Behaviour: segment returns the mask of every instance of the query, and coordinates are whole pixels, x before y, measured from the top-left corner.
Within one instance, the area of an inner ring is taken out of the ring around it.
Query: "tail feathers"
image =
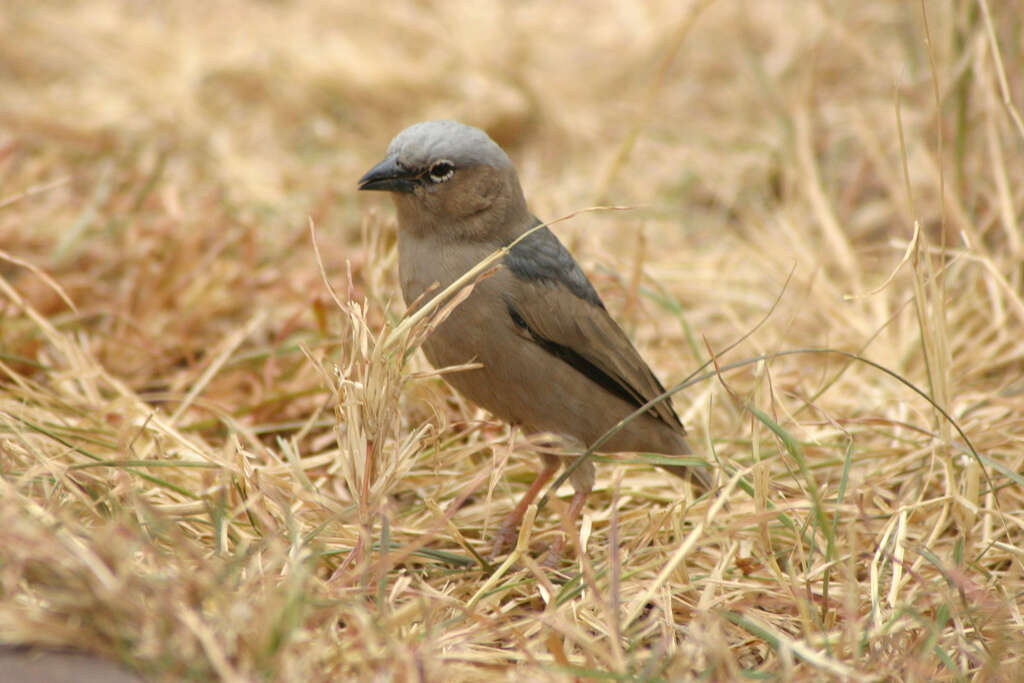
[[[703,492],[711,491],[713,484],[712,476],[706,468],[699,466],[669,465],[659,465],[662,469],[680,478],[688,480]]]
[[[710,472],[707,468],[697,465],[658,465],[664,470],[683,479],[688,480],[702,492],[711,491],[713,484],[713,480]],[[693,454],[693,450],[686,438],[677,432],[674,436],[676,437],[672,455],[684,456]]]

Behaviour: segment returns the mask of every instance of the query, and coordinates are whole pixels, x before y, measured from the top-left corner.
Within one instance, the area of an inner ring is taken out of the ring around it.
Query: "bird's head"
[[[495,233],[519,221],[519,214],[529,216],[514,166],[504,151],[480,129],[450,120],[419,122],[399,133],[390,144],[385,158],[366,173],[359,181],[359,190],[378,190],[390,192],[398,209],[400,228],[418,233],[443,231],[455,238],[471,238],[488,239],[502,236]]]

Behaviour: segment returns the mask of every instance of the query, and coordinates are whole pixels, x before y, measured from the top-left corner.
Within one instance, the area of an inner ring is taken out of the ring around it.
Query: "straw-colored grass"
[[[1024,673],[1024,71],[1022,2],[756,2],[450,3],[284,2],[150,3],[122,0],[64,3],[15,0],[0,19],[0,642],[69,646],[123,662],[153,680],[567,680],[576,679],[1019,680]],[[703,497],[634,456],[599,457],[597,485],[577,529],[561,524],[572,489],[563,484],[525,527],[511,562],[485,562],[495,530],[540,467],[531,441],[453,394],[413,348],[431,322],[402,323],[392,205],[379,195],[357,195],[355,182],[406,124],[448,116],[484,127],[515,159],[534,212],[548,221],[599,204],[632,209],[585,212],[554,226],[667,384],[698,375],[675,399],[701,456],[714,464],[720,495]],[[539,564],[548,542],[570,532],[566,560],[554,570]]]

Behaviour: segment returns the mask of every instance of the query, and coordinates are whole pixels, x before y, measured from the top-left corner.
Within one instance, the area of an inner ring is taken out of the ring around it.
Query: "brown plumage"
[[[533,432],[552,432],[583,448],[595,443],[608,429],[665,390],[605,306],[575,260],[548,228],[543,226],[512,247],[493,276],[479,281],[468,298],[424,341],[423,350],[435,368],[477,361],[482,368],[444,375],[457,391],[497,416]],[[454,121],[431,121],[413,125],[394,138],[384,159],[359,180],[360,190],[389,190],[398,210],[400,278],[404,299],[411,303],[435,284],[442,290],[494,251],[541,224],[529,211],[515,169],[506,154],[483,131]],[[632,451],[674,455],[691,454],[684,428],[669,401],[663,401],[624,427],[600,448],[606,452]],[[558,458],[546,456],[544,470],[498,534],[496,551],[511,539],[528,505],[558,468]],[[571,479],[576,492],[569,512],[574,519],[593,485],[595,469],[589,461],[575,471]],[[703,470],[667,465],[666,469],[680,476],[691,474],[706,488],[709,479]]]

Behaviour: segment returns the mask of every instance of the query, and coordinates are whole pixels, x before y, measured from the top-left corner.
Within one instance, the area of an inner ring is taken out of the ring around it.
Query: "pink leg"
[[[496,534],[490,558],[494,559],[509,547],[516,536],[524,515],[529,506],[536,498],[545,484],[549,482],[557,471],[560,463],[555,456],[543,456],[544,467],[512,512],[503,523]]]
[[[567,517],[563,522],[563,526],[569,529],[577,530],[577,520],[585,503],[587,495],[589,494],[589,490],[579,490],[575,492],[571,501]],[[564,535],[558,537],[549,548],[548,552],[543,562],[544,566],[551,567],[556,567],[561,560],[563,555],[566,537]]]

